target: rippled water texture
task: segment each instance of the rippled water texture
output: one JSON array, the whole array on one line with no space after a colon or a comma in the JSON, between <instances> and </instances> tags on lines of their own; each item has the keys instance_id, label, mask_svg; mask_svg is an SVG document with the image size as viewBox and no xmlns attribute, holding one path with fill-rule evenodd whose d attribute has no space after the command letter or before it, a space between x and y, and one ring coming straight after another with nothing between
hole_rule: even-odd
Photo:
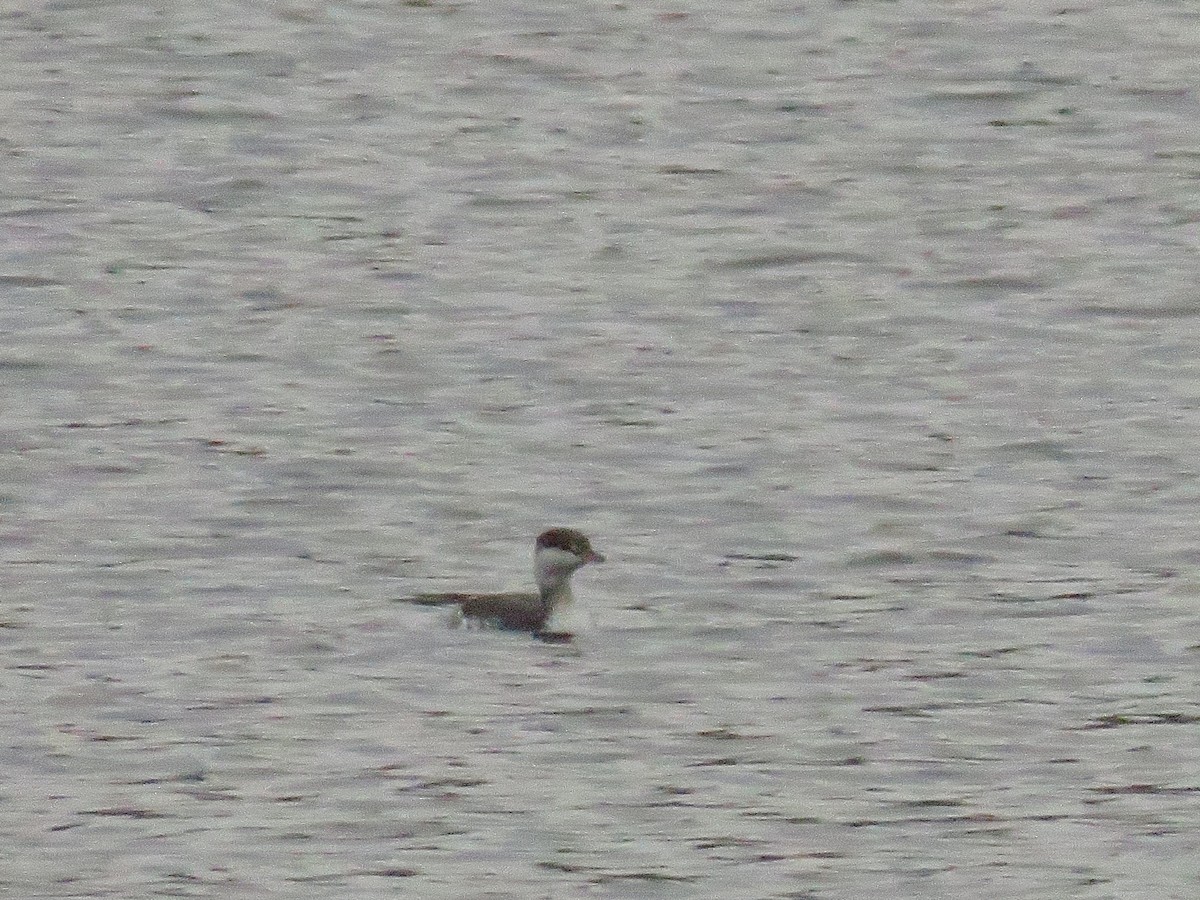
<instances>
[{"instance_id":1,"label":"rippled water texture","mask_svg":"<svg viewBox=\"0 0 1200 900\"><path fill-rule=\"evenodd\" d=\"M0 683L0 894L13 897L420 898L1054 898L1192 900L1200 895L1200 614L1198 604L1200 102L1200 14L1188 3L814 2L810 3L90 2L14 0L0 14ZM552 523L581 526L610 560L575 579L595 625L571 646L447 627L446 611L397 601L421 592L527 585L533 535Z\"/></svg>"}]
</instances>

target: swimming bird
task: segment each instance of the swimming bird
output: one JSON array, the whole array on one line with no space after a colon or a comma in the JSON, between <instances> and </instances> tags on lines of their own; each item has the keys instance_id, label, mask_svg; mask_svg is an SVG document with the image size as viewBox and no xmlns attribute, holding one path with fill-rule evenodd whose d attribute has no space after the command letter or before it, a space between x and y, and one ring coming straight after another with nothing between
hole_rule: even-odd
<instances>
[{"instance_id":1,"label":"swimming bird","mask_svg":"<svg viewBox=\"0 0 1200 900\"><path fill-rule=\"evenodd\" d=\"M423 593L414 598L416 602L424 604L458 604L463 618L483 624L504 629L530 632L543 639L554 640L569 639L572 631L570 616L574 603L570 580L575 571L586 564L604 562L605 556L593 549L587 536L574 528L554 527L541 532L536 541L534 555L534 575L539 592L486 594L472 593Z\"/></svg>"}]
</instances>

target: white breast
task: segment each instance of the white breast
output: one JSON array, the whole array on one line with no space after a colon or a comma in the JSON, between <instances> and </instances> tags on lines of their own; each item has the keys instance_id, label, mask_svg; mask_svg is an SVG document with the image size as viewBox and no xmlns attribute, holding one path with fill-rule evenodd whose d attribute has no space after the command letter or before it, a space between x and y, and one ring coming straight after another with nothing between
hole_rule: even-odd
<instances>
[{"instance_id":1,"label":"white breast","mask_svg":"<svg viewBox=\"0 0 1200 900\"><path fill-rule=\"evenodd\" d=\"M542 630L552 634L577 634L587 630L591 624L591 618L573 602L557 604Z\"/></svg>"}]
</instances>

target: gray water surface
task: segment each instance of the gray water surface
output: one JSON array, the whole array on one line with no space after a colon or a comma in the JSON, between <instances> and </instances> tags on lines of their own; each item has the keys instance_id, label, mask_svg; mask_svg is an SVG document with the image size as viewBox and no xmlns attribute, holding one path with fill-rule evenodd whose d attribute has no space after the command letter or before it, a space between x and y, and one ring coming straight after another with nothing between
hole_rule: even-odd
<instances>
[{"instance_id":1,"label":"gray water surface","mask_svg":"<svg viewBox=\"0 0 1200 900\"><path fill-rule=\"evenodd\" d=\"M1200 586L1195 513L1200 472L1198 16L1188 4L806 3L15 3L0 19L0 733L0 894L16 897L829 898L1173 898L1200 897ZM423 591L526 585L533 535L552 523L582 527L610 560L576 577L595 624L570 647L447 626L444 612L397 601Z\"/></svg>"}]
</instances>

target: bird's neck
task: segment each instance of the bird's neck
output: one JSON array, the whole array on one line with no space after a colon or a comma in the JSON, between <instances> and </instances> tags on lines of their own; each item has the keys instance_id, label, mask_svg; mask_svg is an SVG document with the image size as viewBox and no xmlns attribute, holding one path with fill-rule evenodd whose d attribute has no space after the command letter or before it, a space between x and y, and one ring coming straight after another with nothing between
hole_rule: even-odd
<instances>
[{"instance_id":1,"label":"bird's neck","mask_svg":"<svg viewBox=\"0 0 1200 900\"><path fill-rule=\"evenodd\" d=\"M550 609L569 604L573 602L570 584L571 575L578 566L577 558L556 548L539 548L535 554L534 567L534 575L542 602Z\"/></svg>"},{"instance_id":2,"label":"bird's neck","mask_svg":"<svg viewBox=\"0 0 1200 900\"><path fill-rule=\"evenodd\" d=\"M555 580L539 581L539 594L544 605L549 609L554 609L571 605L574 601L569 576Z\"/></svg>"}]
</instances>

